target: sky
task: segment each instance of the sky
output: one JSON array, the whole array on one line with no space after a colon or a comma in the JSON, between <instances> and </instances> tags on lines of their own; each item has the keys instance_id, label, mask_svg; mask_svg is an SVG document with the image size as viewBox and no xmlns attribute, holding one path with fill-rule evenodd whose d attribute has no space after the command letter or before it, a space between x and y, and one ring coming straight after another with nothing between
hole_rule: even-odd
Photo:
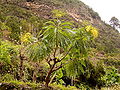
<instances>
[{"instance_id":1,"label":"sky","mask_svg":"<svg viewBox=\"0 0 120 90\"><path fill-rule=\"evenodd\" d=\"M106 22L106 23L110 23L109 22L112 16L113 17L114 16L120 20L120 10L119 12L120 6L120 0L80 0L86 4L95 11L98 12L98 13L102 20Z\"/></svg>"}]
</instances>

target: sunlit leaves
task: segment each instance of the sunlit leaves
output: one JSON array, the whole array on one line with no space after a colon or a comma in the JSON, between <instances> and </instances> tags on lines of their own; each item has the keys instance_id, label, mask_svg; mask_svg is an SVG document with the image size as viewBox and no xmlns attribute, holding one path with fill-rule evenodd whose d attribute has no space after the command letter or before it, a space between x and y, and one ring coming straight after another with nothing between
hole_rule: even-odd
<instances>
[{"instance_id":1,"label":"sunlit leaves","mask_svg":"<svg viewBox=\"0 0 120 90\"><path fill-rule=\"evenodd\" d=\"M57 71L58 70L62 67L62 64L66 64L68 60L69 63L70 62L66 68L67 68L71 71L66 72L71 76L77 77L78 73L84 73L84 71L83 67L85 67L85 66L84 62L80 62L81 59L86 56L89 42L92 38L91 39L91 35L84 27L82 28L74 28L74 26L72 23L68 22L62 21L57 18L57 19L52 20L45 23L43 28L41 29L43 30L41 34L41 30L40 32L39 41L30 45L28 45L28 47L26 50L26 54L28 55L29 59L33 61L37 61L46 60L49 66L50 70L47 77L46 76L46 80L49 79L53 72ZM28 41L25 38L30 36L25 36L26 37L22 40ZM58 78L62 76L62 74L58 74ZM54 67L51 67L52 66Z\"/></svg>"},{"instance_id":2,"label":"sunlit leaves","mask_svg":"<svg viewBox=\"0 0 120 90\"><path fill-rule=\"evenodd\" d=\"M30 45L30 49L29 47L28 50L29 52L33 51L31 52L33 53L29 53L30 57L32 57L33 60L37 59L37 60L41 58L45 58L45 56L51 54L49 53L54 52L55 48L57 50L61 50L61 48L64 53L70 52L69 53L70 57L74 60L74 59L78 59L83 57L86 56L89 43L89 42L92 38L91 39L91 35L88 30L89 28L86 31L84 27L82 28L74 28L74 25L70 22L61 21L57 19L55 19L44 23L44 27L42 27L43 31L40 37L41 37L39 42L41 44L35 43ZM23 35L22 40L23 42L27 42L31 41L32 36L31 35L30 33L25 33L27 34ZM56 56L56 57L61 58L62 56L63 55L58 55L61 57ZM33 54L33 58L32 56ZM69 59L68 57L67 59ZM58 54L58 51L57 52Z\"/></svg>"},{"instance_id":3,"label":"sunlit leaves","mask_svg":"<svg viewBox=\"0 0 120 90\"><path fill-rule=\"evenodd\" d=\"M63 76L62 68L57 71L56 72L56 77L58 80L62 78Z\"/></svg>"},{"instance_id":4,"label":"sunlit leaves","mask_svg":"<svg viewBox=\"0 0 120 90\"><path fill-rule=\"evenodd\" d=\"M0 62L7 64L11 64L14 57L15 58L16 57L18 53L17 46L15 46L11 43L7 41L0 41Z\"/></svg>"},{"instance_id":5,"label":"sunlit leaves","mask_svg":"<svg viewBox=\"0 0 120 90\"><path fill-rule=\"evenodd\" d=\"M37 43L34 43L30 45L26 48L26 53L30 60L37 61L39 61L44 60L44 59L48 54L50 51L51 50L47 47L46 46L44 43L40 42L35 42Z\"/></svg>"},{"instance_id":6,"label":"sunlit leaves","mask_svg":"<svg viewBox=\"0 0 120 90\"><path fill-rule=\"evenodd\" d=\"M107 67L106 70L106 75L102 77L103 78L101 79L106 81L106 86L107 86L115 84L119 84L120 82L120 75L117 70L116 68L112 67Z\"/></svg>"},{"instance_id":7,"label":"sunlit leaves","mask_svg":"<svg viewBox=\"0 0 120 90\"><path fill-rule=\"evenodd\" d=\"M73 45L73 47L71 51L71 54L76 55L73 57L77 57L75 58L79 57L80 58L86 56L88 51L90 40L92 40L91 35L83 28L78 28L77 30L77 27L74 31L74 35L73 38L74 38L72 42L74 42Z\"/></svg>"},{"instance_id":8,"label":"sunlit leaves","mask_svg":"<svg viewBox=\"0 0 120 90\"><path fill-rule=\"evenodd\" d=\"M51 44L49 45L53 45L53 47L56 47L56 45L61 47L65 47L64 48L68 46L69 45L71 40L70 39L72 32L72 25L71 27L72 24L68 22L62 22L59 20L52 20L54 21L50 21L46 22L44 27L43 28L44 31L42 40L46 41L44 42Z\"/></svg>"},{"instance_id":9,"label":"sunlit leaves","mask_svg":"<svg viewBox=\"0 0 120 90\"><path fill-rule=\"evenodd\" d=\"M80 60L76 59L75 60L71 60L70 63L65 66L66 71L67 75L67 76L71 77L75 77L81 74L84 74L85 70L84 72L84 67L86 66L84 60Z\"/></svg>"}]
</instances>

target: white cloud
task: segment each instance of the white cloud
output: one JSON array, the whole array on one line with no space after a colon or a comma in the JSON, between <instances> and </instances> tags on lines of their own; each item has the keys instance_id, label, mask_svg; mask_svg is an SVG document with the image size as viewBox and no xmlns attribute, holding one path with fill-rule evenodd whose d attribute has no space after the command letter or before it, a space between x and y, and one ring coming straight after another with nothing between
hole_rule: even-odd
<instances>
[{"instance_id":1,"label":"white cloud","mask_svg":"<svg viewBox=\"0 0 120 90\"><path fill-rule=\"evenodd\" d=\"M120 0L80 0L82 1L86 4L90 6L92 8L94 8L92 9L99 13L100 17L101 15L102 20L108 23L111 18L111 17L115 16L116 17L120 20L120 15L118 14L120 14L119 10L120 6Z\"/></svg>"},{"instance_id":2,"label":"white cloud","mask_svg":"<svg viewBox=\"0 0 120 90\"><path fill-rule=\"evenodd\" d=\"M109 22L112 16L113 17L114 16L120 20L120 14L119 10L120 6L120 0L80 0L82 1L90 7L95 11L98 12L99 16L100 14L101 19L107 23L109 23ZM119 31L120 33L120 28Z\"/></svg>"}]
</instances>

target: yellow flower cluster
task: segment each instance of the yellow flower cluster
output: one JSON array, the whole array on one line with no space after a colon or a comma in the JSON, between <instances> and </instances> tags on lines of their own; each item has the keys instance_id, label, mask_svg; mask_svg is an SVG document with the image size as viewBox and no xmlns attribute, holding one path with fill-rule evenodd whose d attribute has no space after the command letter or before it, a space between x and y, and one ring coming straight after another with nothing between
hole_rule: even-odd
<instances>
[{"instance_id":1,"label":"yellow flower cluster","mask_svg":"<svg viewBox=\"0 0 120 90\"><path fill-rule=\"evenodd\" d=\"M93 25L89 25L85 27L85 28L87 32L91 32L94 38L98 37L98 29L92 26Z\"/></svg>"},{"instance_id":2,"label":"yellow flower cluster","mask_svg":"<svg viewBox=\"0 0 120 90\"><path fill-rule=\"evenodd\" d=\"M30 42L30 41L32 37L31 33L27 33L23 35L22 34L21 41L21 42L25 43Z\"/></svg>"}]
</instances>

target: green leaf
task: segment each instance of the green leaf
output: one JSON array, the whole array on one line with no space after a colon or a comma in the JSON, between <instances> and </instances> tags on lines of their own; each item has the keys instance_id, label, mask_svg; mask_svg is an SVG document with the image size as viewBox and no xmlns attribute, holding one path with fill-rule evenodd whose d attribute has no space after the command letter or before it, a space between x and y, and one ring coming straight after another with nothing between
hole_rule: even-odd
<instances>
[{"instance_id":1,"label":"green leaf","mask_svg":"<svg viewBox=\"0 0 120 90\"><path fill-rule=\"evenodd\" d=\"M81 66L82 64L85 68L86 66L85 61L84 60L80 60Z\"/></svg>"}]
</instances>

